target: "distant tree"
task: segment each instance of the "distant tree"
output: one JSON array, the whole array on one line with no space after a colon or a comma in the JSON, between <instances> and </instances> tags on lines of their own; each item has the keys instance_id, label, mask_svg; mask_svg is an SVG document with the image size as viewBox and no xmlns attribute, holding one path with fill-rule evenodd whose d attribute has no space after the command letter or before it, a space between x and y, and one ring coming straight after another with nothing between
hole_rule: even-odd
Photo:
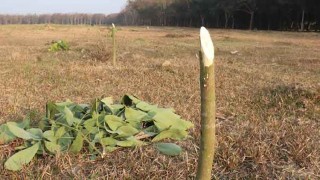
<instances>
[{"instance_id":1,"label":"distant tree","mask_svg":"<svg viewBox=\"0 0 320 180\"><path fill-rule=\"evenodd\" d=\"M225 20L224 28L227 28L229 23L229 19L232 18L233 22L232 23L232 28L234 28L234 14L237 10L237 4L238 6L237 1L233 0L219 0L217 3L217 7L222 10L224 14Z\"/></svg>"},{"instance_id":2,"label":"distant tree","mask_svg":"<svg viewBox=\"0 0 320 180\"><path fill-rule=\"evenodd\" d=\"M249 28L251 30L253 29L253 25L254 21L255 13L257 10L258 9L257 4L257 0L238 0L238 5L240 10L244 12L249 14L250 15L250 19Z\"/></svg>"}]
</instances>

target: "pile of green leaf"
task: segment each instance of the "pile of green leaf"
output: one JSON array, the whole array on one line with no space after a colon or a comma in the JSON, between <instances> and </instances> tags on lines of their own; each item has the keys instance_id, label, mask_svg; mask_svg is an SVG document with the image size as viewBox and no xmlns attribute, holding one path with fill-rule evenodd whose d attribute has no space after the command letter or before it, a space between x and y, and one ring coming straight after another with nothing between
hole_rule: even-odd
<instances>
[{"instance_id":1,"label":"pile of green leaf","mask_svg":"<svg viewBox=\"0 0 320 180\"><path fill-rule=\"evenodd\" d=\"M52 41L51 45L49 49L50 52L65 51L69 50L69 46L67 42L62 40L57 40L59 41Z\"/></svg>"},{"instance_id":2,"label":"pile of green leaf","mask_svg":"<svg viewBox=\"0 0 320 180\"><path fill-rule=\"evenodd\" d=\"M120 148L140 146L145 145L165 139L182 140L187 138L188 134L187 130L194 126L191 122L183 120L179 115L175 114L173 109L160 108L155 105L151 105L146 102L140 100L133 96L125 95L122 99L120 104L114 104L111 97L100 99L95 99L91 105L85 104L77 104L70 101L59 103L48 103L46 107L46 117L41 120L37 128L30 128L30 121L28 117L20 123L14 122L8 122L0 126L0 144L8 143L19 137L24 140L24 145L15 148L20 151L10 157L5 163L5 168L14 171L20 170L23 166L31 161L36 154L46 155L51 154L56 154L62 152L80 153L85 148L89 153L90 157L94 159L98 156L104 157L106 153L111 152ZM168 155L179 155L182 149L174 143L156 143L155 146L161 153Z\"/></svg>"}]
</instances>

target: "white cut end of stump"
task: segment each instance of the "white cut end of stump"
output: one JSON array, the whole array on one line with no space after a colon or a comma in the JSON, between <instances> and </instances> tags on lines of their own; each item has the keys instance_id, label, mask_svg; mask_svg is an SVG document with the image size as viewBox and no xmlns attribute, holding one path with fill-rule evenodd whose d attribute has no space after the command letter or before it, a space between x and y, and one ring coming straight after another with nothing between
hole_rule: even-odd
<instances>
[{"instance_id":1,"label":"white cut end of stump","mask_svg":"<svg viewBox=\"0 0 320 180\"><path fill-rule=\"evenodd\" d=\"M205 27L201 27L200 32L200 38L201 50L204 60L204 66L208 67L212 65L213 64L214 56L214 48L212 40L210 35L208 31Z\"/></svg>"}]
</instances>

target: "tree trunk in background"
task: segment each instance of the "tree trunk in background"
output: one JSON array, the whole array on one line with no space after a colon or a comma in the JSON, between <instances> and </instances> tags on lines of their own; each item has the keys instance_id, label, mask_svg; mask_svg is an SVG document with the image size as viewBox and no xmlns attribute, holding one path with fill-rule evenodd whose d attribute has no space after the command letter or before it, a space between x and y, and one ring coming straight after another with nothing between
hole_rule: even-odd
<instances>
[{"instance_id":1,"label":"tree trunk in background","mask_svg":"<svg viewBox=\"0 0 320 180\"><path fill-rule=\"evenodd\" d=\"M236 28L235 27L235 20L233 14L232 16L232 29Z\"/></svg>"},{"instance_id":2,"label":"tree trunk in background","mask_svg":"<svg viewBox=\"0 0 320 180\"><path fill-rule=\"evenodd\" d=\"M302 17L301 22L300 31L304 31L304 23L305 15L305 11L303 8L302 13Z\"/></svg>"},{"instance_id":3,"label":"tree trunk in background","mask_svg":"<svg viewBox=\"0 0 320 180\"><path fill-rule=\"evenodd\" d=\"M250 24L249 29L252 30L253 28L254 16L255 12L251 12L250 15Z\"/></svg>"},{"instance_id":4,"label":"tree trunk in background","mask_svg":"<svg viewBox=\"0 0 320 180\"><path fill-rule=\"evenodd\" d=\"M205 17L201 15L201 26L205 26Z\"/></svg>"},{"instance_id":5,"label":"tree trunk in background","mask_svg":"<svg viewBox=\"0 0 320 180\"><path fill-rule=\"evenodd\" d=\"M225 12L225 23L224 28L226 29L228 26L229 17L228 13Z\"/></svg>"}]
</instances>

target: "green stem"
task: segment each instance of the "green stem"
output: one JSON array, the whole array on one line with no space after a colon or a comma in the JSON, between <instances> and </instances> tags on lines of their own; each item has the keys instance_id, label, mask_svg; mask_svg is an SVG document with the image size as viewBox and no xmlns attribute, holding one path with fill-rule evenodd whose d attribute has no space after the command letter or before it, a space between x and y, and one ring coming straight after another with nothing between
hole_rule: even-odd
<instances>
[{"instance_id":1,"label":"green stem","mask_svg":"<svg viewBox=\"0 0 320 180\"><path fill-rule=\"evenodd\" d=\"M92 144L86 136L81 133L83 132L81 132L77 129L64 124L63 123L55 122L55 123L71 129L76 131L82 135L85 141L87 141L89 145L101 155L101 157L103 157L103 153Z\"/></svg>"},{"instance_id":2,"label":"green stem","mask_svg":"<svg viewBox=\"0 0 320 180\"><path fill-rule=\"evenodd\" d=\"M114 25L113 25L112 29L112 33L113 45L113 65L115 68L116 64L116 29Z\"/></svg>"}]
</instances>

